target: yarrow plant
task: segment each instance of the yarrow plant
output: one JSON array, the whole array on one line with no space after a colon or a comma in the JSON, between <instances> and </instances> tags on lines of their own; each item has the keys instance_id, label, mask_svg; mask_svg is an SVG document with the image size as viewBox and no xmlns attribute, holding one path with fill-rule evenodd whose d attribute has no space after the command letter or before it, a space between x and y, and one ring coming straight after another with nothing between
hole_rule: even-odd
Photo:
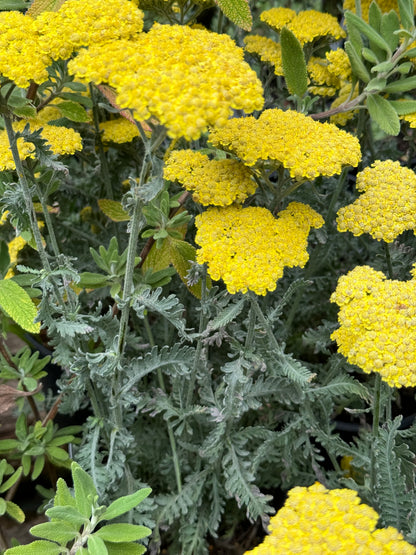
<instances>
[{"instance_id":1,"label":"yarrow plant","mask_svg":"<svg viewBox=\"0 0 416 555\"><path fill-rule=\"evenodd\" d=\"M413 553L416 542L415 424L412 407L416 374L414 358L415 298L414 145L416 31L413 0L348 4L329 15L319 12L314 1L298 3L298 11L279 6L262 12L260 4L240 0L196 1L68 0L11 0L10 10L0 13L0 413L5 422L0 440L0 513L21 522L28 505L12 500L28 479L38 483L39 504L49 521L30 527L35 540L25 546L0 531L0 550L10 553L133 554L205 555L209 553ZM10 337L13 332L26 345L15 352Z\"/></svg>"}]
</instances>

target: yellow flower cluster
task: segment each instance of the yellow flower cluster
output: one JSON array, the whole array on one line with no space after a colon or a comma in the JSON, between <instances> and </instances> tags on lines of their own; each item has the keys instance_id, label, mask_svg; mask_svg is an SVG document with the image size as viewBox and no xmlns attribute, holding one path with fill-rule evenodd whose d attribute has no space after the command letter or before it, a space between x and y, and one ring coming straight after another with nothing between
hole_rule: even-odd
<instances>
[{"instance_id":1,"label":"yellow flower cluster","mask_svg":"<svg viewBox=\"0 0 416 555\"><path fill-rule=\"evenodd\" d=\"M57 12L43 12L36 18L36 27L40 34L40 43L43 50L53 59L67 59L75 51L79 50L83 46L102 44L114 40L133 37L143 29L143 12L132 2L128 0L108 0L104 2L100 0L66 0Z\"/></svg>"},{"instance_id":2,"label":"yellow flower cluster","mask_svg":"<svg viewBox=\"0 0 416 555\"><path fill-rule=\"evenodd\" d=\"M330 299L340 307L338 318L341 327L330 336L337 342L339 351L347 358L350 363L359 366L365 373L378 372L391 387L416 387L416 278L404 282L386 279L384 274L367 266L360 266L340 278L336 289Z\"/></svg>"},{"instance_id":3,"label":"yellow flower cluster","mask_svg":"<svg viewBox=\"0 0 416 555\"><path fill-rule=\"evenodd\" d=\"M391 10L395 10L399 14L399 9L397 0L377 0L377 4L383 13L387 13ZM361 0L361 11L363 19L368 21L369 9L372 0ZM343 7L344 10L349 10L355 12L355 0L344 0Z\"/></svg>"},{"instance_id":4,"label":"yellow flower cluster","mask_svg":"<svg viewBox=\"0 0 416 555\"><path fill-rule=\"evenodd\" d=\"M183 185L186 190L193 192L193 199L203 205L228 206L234 202L241 203L250 195L254 193L257 187L252 177L251 170L235 159L211 160L201 152L190 150L174 151L165 162L164 177L171 181L177 181Z\"/></svg>"},{"instance_id":5,"label":"yellow flower cluster","mask_svg":"<svg viewBox=\"0 0 416 555\"><path fill-rule=\"evenodd\" d=\"M337 219L338 231L351 231L356 237L366 232L376 239L391 242L405 230L416 230L416 175L411 169L401 166L398 161L388 160L384 161L377 161L357 174L356 189L364 193L358 199L348 206L339 209Z\"/></svg>"},{"instance_id":6,"label":"yellow flower cluster","mask_svg":"<svg viewBox=\"0 0 416 555\"><path fill-rule=\"evenodd\" d=\"M253 117L237 118L231 119L222 129L213 129L210 134L209 140L213 145L221 147L236 154L245 164L250 166L266 161L277 166L282 165L289 170L291 177L300 180L311 180L320 175L329 176L340 173L343 166L357 166L361 158L361 153L358 139L331 124L318 122L298 112L290 110L271 109L264 110L257 120Z\"/></svg>"},{"instance_id":7,"label":"yellow flower cluster","mask_svg":"<svg viewBox=\"0 0 416 555\"><path fill-rule=\"evenodd\" d=\"M297 202L293 202L275 218L270 211L262 207L251 207L243 208L237 205L221 208L212 207L196 217L197 234L194 241L202 248L197 251L197 263L207 263L210 276L215 280L223 279L229 292L233 294L239 291L245 293L250 290L261 296L276 288L276 281L282 277L285 266L292 267L297 266L304 267L309 257L306 249L308 235L311 227L320 228L324 222L321 216L308 206Z\"/></svg>"},{"instance_id":8,"label":"yellow flower cluster","mask_svg":"<svg viewBox=\"0 0 416 555\"><path fill-rule=\"evenodd\" d=\"M136 137L140 135L138 128L135 124L123 117L100 123L99 127L102 132L103 130L102 140L105 142L112 142L120 144L131 142Z\"/></svg>"},{"instance_id":9,"label":"yellow flower cluster","mask_svg":"<svg viewBox=\"0 0 416 555\"><path fill-rule=\"evenodd\" d=\"M249 35L244 38L245 50L250 53L258 55L261 61L272 64L274 67L274 71L276 75L280 76L284 75L282 64L281 48L280 44L269 38L258 35Z\"/></svg>"},{"instance_id":10,"label":"yellow flower cluster","mask_svg":"<svg viewBox=\"0 0 416 555\"><path fill-rule=\"evenodd\" d=\"M255 73L244 60L244 52L228 36L184 26L155 24L149 32L138 35L134 41L120 40L102 45L92 46L87 50L81 51L75 59L69 62L69 68L79 79L101 83L105 82L116 89L116 102L123 108L130 108L138 121L154 116L167 128L169 136L173 138L184 137L189 140L197 139L210 126L223 126L236 108L249 112L261 109L264 103L262 86Z\"/></svg>"},{"instance_id":11,"label":"yellow flower cluster","mask_svg":"<svg viewBox=\"0 0 416 555\"><path fill-rule=\"evenodd\" d=\"M411 128L416 128L416 112L413 113L400 116L400 120L401 119L408 122L409 123Z\"/></svg>"},{"instance_id":12,"label":"yellow flower cluster","mask_svg":"<svg viewBox=\"0 0 416 555\"><path fill-rule=\"evenodd\" d=\"M8 279L15 275L14 267L15 267L18 261L18 256L21 250L26 246L27 242L22 236L19 235L14 238L8 243L8 252L10 260L10 267L3 279Z\"/></svg>"},{"instance_id":13,"label":"yellow flower cluster","mask_svg":"<svg viewBox=\"0 0 416 555\"><path fill-rule=\"evenodd\" d=\"M80 134L71 128L54 126L46 123L41 119L34 118L27 120L22 120L14 124L14 130L22 132L26 124L29 123L32 132L41 129L41 137L46 140L54 154L59 155L71 155L78 151L82 150L82 139Z\"/></svg>"},{"instance_id":14,"label":"yellow flower cluster","mask_svg":"<svg viewBox=\"0 0 416 555\"><path fill-rule=\"evenodd\" d=\"M329 490L317 482L309 487L296 487L289 491L286 503L270 521L269 529L270 535L266 537L263 543L252 550L248 551L245 555L290 555L299 554L322 555L336 554L349 555L414 555L415 550L394 527L376 529L378 515L375 510L361 501L356 492L348 489L337 489Z\"/></svg>"},{"instance_id":15,"label":"yellow flower cluster","mask_svg":"<svg viewBox=\"0 0 416 555\"><path fill-rule=\"evenodd\" d=\"M343 49L340 48L326 52L325 58L317 57L311 57L307 64L308 74L313 84L307 88L312 94L316 94L322 96L333 96L337 90L341 89L345 82L350 80L351 76L351 68L348 56Z\"/></svg>"},{"instance_id":16,"label":"yellow flower cluster","mask_svg":"<svg viewBox=\"0 0 416 555\"><path fill-rule=\"evenodd\" d=\"M344 31L334 16L314 10L310 10L300 11L297 15L295 11L285 8L273 8L264 12L260 15L260 19L266 23L275 30L279 31L286 25L288 29L292 31L302 45L312 42L316 39L326 37L337 40L346 36Z\"/></svg>"},{"instance_id":17,"label":"yellow flower cluster","mask_svg":"<svg viewBox=\"0 0 416 555\"><path fill-rule=\"evenodd\" d=\"M15 165L9 143L8 137L6 131L2 130L0 133L0 171L13 170L15 169ZM21 159L31 158L35 158L35 148L33 144L25 141L23 138L17 138L17 146Z\"/></svg>"},{"instance_id":18,"label":"yellow flower cluster","mask_svg":"<svg viewBox=\"0 0 416 555\"><path fill-rule=\"evenodd\" d=\"M0 12L0 74L7 78L12 80L18 86L23 88L29 86L31 80L39 84L45 81L49 77L46 68L51 64L51 59L42 49L39 41L40 37L35 25L35 21L30 16L26 16L16 11Z\"/></svg>"}]
</instances>

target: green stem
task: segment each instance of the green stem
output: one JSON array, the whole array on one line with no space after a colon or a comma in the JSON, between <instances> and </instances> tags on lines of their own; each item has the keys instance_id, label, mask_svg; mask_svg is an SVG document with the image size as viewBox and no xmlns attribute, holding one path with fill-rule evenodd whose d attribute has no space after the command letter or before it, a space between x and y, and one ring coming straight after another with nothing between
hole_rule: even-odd
<instances>
[{"instance_id":1,"label":"green stem","mask_svg":"<svg viewBox=\"0 0 416 555\"><path fill-rule=\"evenodd\" d=\"M253 343L254 337L255 327L257 320L257 315L255 309L254 310L253 304L251 304L249 312L249 319L246 338L245 343L245 348L246 350L251 349Z\"/></svg>"},{"instance_id":2,"label":"green stem","mask_svg":"<svg viewBox=\"0 0 416 555\"><path fill-rule=\"evenodd\" d=\"M386 260L387 267L388 271L388 275L389 279L393 279L394 274L393 272L393 268L391 258L390 251L388 243L384 242L384 248Z\"/></svg>"},{"instance_id":3,"label":"green stem","mask_svg":"<svg viewBox=\"0 0 416 555\"><path fill-rule=\"evenodd\" d=\"M263 313L258 303L255 293L249 291L249 294L252 307L259 320L263 326L266 332L270 342L274 348L280 349L279 345L272 329L269 323Z\"/></svg>"},{"instance_id":4,"label":"green stem","mask_svg":"<svg viewBox=\"0 0 416 555\"><path fill-rule=\"evenodd\" d=\"M191 373L186 400L186 407L189 407L191 405L194 392L195 385L196 379L197 369L200 362L201 354L203 346L203 342L201 336L205 328L207 319L205 315L205 311L206 295L207 291L206 286L206 270L201 279L201 302L200 309L199 328L199 332L200 336L198 340L195 354L193 367Z\"/></svg>"},{"instance_id":5,"label":"green stem","mask_svg":"<svg viewBox=\"0 0 416 555\"><path fill-rule=\"evenodd\" d=\"M372 438L373 443L378 437L379 433L380 418L381 406L380 399L381 401L381 386L382 388L381 375L378 373L376 373L374 387L373 409ZM371 473L370 477L371 483L371 489L373 490L375 483L376 479L375 458L375 453L374 448L371 453Z\"/></svg>"},{"instance_id":6,"label":"green stem","mask_svg":"<svg viewBox=\"0 0 416 555\"><path fill-rule=\"evenodd\" d=\"M176 442L173 430L171 423L168 420L166 423L167 427L168 435L171 448L174 468L176 482L178 493L182 492L182 486L181 473L179 459L177 451ZM144 319L144 324L145 328L151 347L155 346L155 343L152 331L147 317L145 314ZM166 394L166 389L162 372L160 368L157 368L157 377L160 389Z\"/></svg>"}]
</instances>

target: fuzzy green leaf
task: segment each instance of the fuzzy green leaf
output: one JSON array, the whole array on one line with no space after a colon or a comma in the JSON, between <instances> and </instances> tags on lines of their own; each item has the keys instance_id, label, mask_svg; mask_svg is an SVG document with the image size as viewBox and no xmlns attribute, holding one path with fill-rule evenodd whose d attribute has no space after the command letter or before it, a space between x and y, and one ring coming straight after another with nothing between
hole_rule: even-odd
<instances>
[{"instance_id":1,"label":"fuzzy green leaf","mask_svg":"<svg viewBox=\"0 0 416 555\"><path fill-rule=\"evenodd\" d=\"M31 476L32 480L36 480L40 475L44 467L45 461L45 456L43 455L39 455L35 460L33 467L32 474Z\"/></svg>"},{"instance_id":2,"label":"fuzzy green leaf","mask_svg":"<svg viewBox=\"0 0 416 555\"><path fill-rule=\"evenodd\" d=\"M405 78L395 82L388 84L385 88L385 93L390 93L407 92L411 90L416 88L416 75L411 77Z\"/></svg>"},{"instance_id":3,"label":"fuzzy green leaf","mask_svg":"<svg viewBox=\"0 0 416 555\"><path fill-rule=\"evenodd\" d=\"M48 508L45 514L52 520L58 520L66 522L78 528L85 524L89 520L79 513L75 507L71 506L56 506L49 509Z\"/></svg>"},{"instance_id":4,"label":"fuzzy green leaf","mask_svg":"<svg viewBox=\"0 0 416 555\"><path fill-rule=\"evenodd\" d=\"M97 492L93 480L77 463L73 462L71 468L74 486L75 498L77 509L84 517L90 518L92 513L92 508Z\"/></svg>"},{"instance_id":5,"label":"fuzzy green leaf","mask_svg":"<svg viewBox=\"0 0 416 555\"><path fill-rule=\"evenodd\" d=\"M345 18L349 29L355 27L359 32L367 37L369 41L378 47L386 52L389 57L392 55L391 50L389 45L383 37L372 27L362 19L352 12L347 10L345 13Z\"/></svg>"},{"instance_id":6,"label":"fuzzy green leaf","mask_svg":"<svg viewBox=\"0 0 416 555\"><path fill-rule=\"evenodd\" d=\"M386 80L387 79L383 78L376 77L369 82L365 88L365 91L373 92L376 91L383 91L386 85Z\"/></svg>"},{"instance_id":7,"label":"fuzzy green leaf","mask_svg":"<svg viewBox=\"0 0 416 555\"><path fill-rule=\"evenodd\" d=\"M75 508L76 506L76 502L74 498L71 494L69 489L64 479L59 478L56 485L56 493L54 499L54 506L55 504L54 510L58 508L58 506L67 506ZM53 516L47 515L51 518Z\"/></svg>"},{"instance_id":8,"label":"fuzzy green leaf","mask_svg":"<svg viewBox=\"0 0 416 555\"><path fill-rule=\"evenodd\" d=\"M18 480L19 479L22 472L22 467L18 467L14 473L3 483L1 484L0 489L0 493L2 493L6 491L12 487Z\"/></svg>"},{"instance_id":9,"label":"fuzzy green leaf","mask_svg":"<svg viewBox=\"0 0 416 555\"><path fill-rule=\"evenodd\" d=\"M5 553L5 555L59 555L66 552L66 548L61 547L55 543L44 540L38 540L26 545L22 545L10 548Z\"/></svg>"},{"instance_id":10,"label":"fuzzy green leaf","mask_svg":"<svg viewBox=\"0 0 416 555\"><path fill-rule=\"evenodd\" d=\"M36 117L37 113L36 107L30 104L26 104L26 105L21 107L17 107L13 109L13 112L16 116L24 118L32 118Z\"/></svg>"},{"instance_id":11,"label":"fuzzy green leaf","mask_svg":"<svg viewBox=\"0 0 416 555\"><path fill-rule=\"evenodd\" d=\"M247 0L216 0L217 5L219 6L221 10L232 22L246 31L250 31L252 27L252 17L249 5Z\"/></svg>"},{"instance_id":12,"label":"fuzzy green leaf","mask_svg":"<svg viewBox=\"0 0 416 555\"><path fill-rule=\"evenodd\" d=\"M368 20L371 27L378 32L380 32L381 24L382 17L383 13L380 8L376 2L372 2L370 3Z\"/></svg>"},{"instance_id":13,"label":"fuzzy green leaf","mask_svg":"<svg viewBox=\"0 0 416 555\"><path fill-rule=\"evenodd\" d=\"M410 31L414 30L415 25L414 24L414 7L413 0L398 0L398 4L400 15L400 20L402 25L406 30Z\"/></svg>"},{"instance_id":14,"label":"fuzzy green leaf","mask_svg":"<svg viewBox=\"0 0 416 555\"><path fill-rule=\"evenodd\" d=\"M384 132L390 135L397 136L400 131L400 120L394 108L387 99L379 95L370 95L367 99L367 106L370 116L380 127Z\"/></svg>"},{"instance_id":15,"label":"fuzzy green leaf","mask_svg":"<svg viewBox=\"0 0 416 555\"><path fill-rule=\"evenodd\" d=\"M5 452L13 450L19 445L18 441L14 439L7 439L3 440L0 440L0 452Z\"/></svg>"},{"instance_id":16,"label":"fuzzy green leaf","mask_svg":"<svg viewBox=\"0 0 416 555\"><path fill-rule=\"evenodd\" d=\"M394 101L390 100L389 102L392 107L393 105L393 107L398 115L405 115L409 114L414 113L416 112L416 100L400 100Z\"/></svg>"},{"instance_id":17,"label":"fuzzy green leaf","mask_svg":"<svg viewBox=\"0 0 416 555\"><path fill-rule=\"evenodd\" d=\"M141 555L146 552L146 548L142 545L134 543L129 543L126 542L122 543L105 543L108 551L108 555Z\"/></svg>"},{"instance_id":18,"label":"fuzzy green leaf","mask_svg":"<svg viewBox=\"0 0 416 555\"><path fill-rule=\"evenodd\" d=\"M69 523L60 521L61 522L45 522L31 527L30 531L32 535L45 539L56 542L62 545L65 545L76 537L79 530Z\"/></svg>"},{"instance_id":19,"label":"fuzzy green leaf","mask_svg":"<svg viewBox=\"0 0 416 555\"><path fill-rule=\"evenodd\" d=\"M6 501L6 513L11 517L17 521L17 522L22 523L25 521L25 515L22 509L12 501Z\"/></svg>"},{"instance_id":20,"label":"fuzzy green leaf","mask_svg":"<svg viewBox=\"0 0 416 555\"><path fill-rule=\"evenodd\" d=\"M290 94L295 94L301 97L304 95L307 89L308 81L307 71L305 59L302 47L299 41L296 37L287 27L283 27L280 34L280 40L282 56L282 65L286 84Z\"/></svg>"},{"instance_id":21,"label":"fuzzy green leaf","mask_svg":"<svg viewBox=\"0 0 416 555\"><path fill-rule=\"evenodd\" d=\"M115 518L129 511L134 508L141 503L141 501L147 497L152 492L151 488L143 488L132 494L121 497L112 502L107 508L101 517L102 520L110 520Z\"/></svg>"},{"instance_id":22,"label":"fuzzy green leaf","mask_svg":"<svg viewBox=\"0 0 416 555\"><path fill-rule=\"evenodd\" d=\"M97 531L96 531L94 535L99 537L104 540L110 542L117 542L134 541L145 538L151 534L151 530L144 526L125 523L119 523L115 524L111 524L104 526Z\"/></svg>"},{"instance_id":23,"label":"fuzzy green leaf","mask_svg":"<svg viewBox=\"0 0 416 555\"><path fill-rule=\"evenodd\" d=\"M27 12L30 16L35 17L39 15L43 12L46 11L50 12L54 11L58 11L61 6L65 0L33 0L28 11Z\"/></svg>"},{"instance_id":24,"label":"fuzzy green leaf","mask_svg":"<svg viewBox=\"0 0 416 555\"><path fill-rule=\"evenodd\" d=\"M344 47L344 48L348 56L351 66L353 74L357 76L361 80L365 83L369 82L371 78L369 73L361 57L357 52L350 41L346 41Z\"/></svg>"},{"instance_id":25,"label":"fuzzy green leaf","mask_svg":"<svg viewBox=\"0 0 416 555\"><path fill-rule=\"evenodd\" d=\"M61 113L65 117L70 120L76 122L85 122L89 121L89 117L84 107L78 103L70 101L65 101L54 105Z\"/></svg>"},{"instance_id":26,"label":"fuzzy green leaf","mask_svg":"<svg viewBox=\"0 0 416 555\"><path fill-rule=\"evenodd\" d=\"M196 284L188 285L187 280L187 274L193 262L196 258L196 249L187 242L170 237L168 238L169 254L170 260L182 281L193 295L199 299L201 298L201 279ZM207 282L207 288L210 289L211 285L211 281L208 277Z\"/></svg>"},{"instance_id":27,"label":"fuzzy green leaf","mask_svg":"<svg viewBox=\"0 0 416 555\"><path fill-rule=\"evenodd\" d=\"M130 217L128 213L124 210L120 202L109 199L99 199L97 202L99 207L103 213L113 221L118 222L129 221Z\"/></svg>"},{"instance_id":28,"label":"fuzzy green leaf","mask_svg":"<svg viewBox=\"0 0 416 555\"><path fill-rule=\"evenodd\" d=\"M88 536L88 551L89 555L107 555L108 553L106 546L103 540L95 534Z\"/></svg>"},{"instance_id":29,"label":"fuzzy green leaf","mask_svg":"<svg viewBox=\"0 0 416 555\"><path fill-rule=\"evenodd\" d=\"M23 329L28 332L37 334L40 330L40 323L33 323L37 315L37 310L30 297L26 291L11 279L10 279L0 281L0 308Z\"/></svg>"},{"instance_id":30,"label":"fuzzy green leaf","mask_svg":"<svg viewBox=\"0 0 416 555\"><path fill-rule=\"evenodd\" d=\"M393 32L400 29L400 22L399 18L397 14L393 9L391 11L382 15L380 28L380 32L383 38L384 38L393 52L396 49L399 43L399 36Z\"/></svg>"}]
</instances>

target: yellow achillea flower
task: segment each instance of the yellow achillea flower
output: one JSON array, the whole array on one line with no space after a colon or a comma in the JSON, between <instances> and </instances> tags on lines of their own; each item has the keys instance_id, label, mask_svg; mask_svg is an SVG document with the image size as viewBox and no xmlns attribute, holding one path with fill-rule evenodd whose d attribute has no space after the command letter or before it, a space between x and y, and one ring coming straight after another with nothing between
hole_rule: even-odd
<instances>
[{"instance_id":1,"label":"yellow achillea flower","mask_svg":"<svg viewBox=\"0 0 416 555\"><path fill-rule=\"evenodd\" d=\"M6 11L0 13L0 74L7 78L12 80L17 86L24 88L29 86L31 80L39 84L47 80L48 76L46 69L51 64L51 59L42 49L39 41L40 37L35 25L34 19L29 16L16 11Z\"/></svg>"},{"instance_id":2,"label":"yellow achillea flower","mask_svg":"<svg viewBox=\"0 0 416 555\"><path fill-rule=\"evenodd\" d=\"M281 165L289 170L291 177L300 180L309 180L314 179L319 175L330 176L340 173L343 166L357 166L361 158L361 153L358 139L331 124L318 122L307 116L292 110L269 109L263 111L259 118L250 117L230 119L222 129L213 129L210 134L209 141L214 145L235 153L246 165L250 166L267 161L277 166Z\"/></svg>"},{"instance_id":3,"label":"yellow achillea flower","mask_svg":"<svg viewBox=\"0 0 416 555\"><path fill-rule=\"evenodd\" d=\"M20 236L17 236L11 240L8 244L8 252L10 260L10 267L5 276L4 279L8 279L15 275L14 268L18 261L18 256L20 252L25 246L28 242Z\"/></svg>"},{"instance_id":4,"label":"yellow achillea flower","mask_svg":"<svg viewBox=\"0 0 416 555\"><path fill-rule=\"evenodd\" d=\"M82 150L82 139L80 134L71 128L61 127L47 124L40 119L40 121L36 118L28 120L22 120L14 124L14 130L22 132L26 124L29 123L31 131L35 131L41 128L41 137L45 139L50 146L53 153L59 155L66 155L73 154L78 151Z\"/></svg>"},{"instance_id":5,"label":"yellow achillea flower","mask_svg":"<svg viewBox=\"0 0 416 555\"><path fill-rule=\"evenodd\" d=\"M123 117L100 123L99 128L103 131L102 140L105 142L112 142L120 144L131 142L136 137L140 135L138 128L135 124Z\"/></svg>"},{"instance_id":6,"label":"yellow achillea flower","mask_svg":"<svg viewBox=\"0 0 416 555\"><path fill-rule=\"evenodd\" d=\"M330 336L337 342L339 352L345 356L351 364L357 365L366 373L378 372L383 380L393 387L416 387L416 277L406 282L387 279L383 273L368 266L359 266L340 278L336 289L330 299L340 307L338 318L341 327Z\"/></svg>"},{"instance_id":7,"label":"yellow achillea flower","mask_svg":"<svg viewBox=\"0 0 416 555\"><path fill-rule=\"evenodd\" d=\"M351 77L351 68L348 56L343 49L340 48L326 52L325 58L317 57L311 57L307 65L308 74L313 84L307 88L312 94L316 94L322 96L333 96L337 90L341 89L346 81L348 82Z\"/></svg>"},{"instance_id":8,"label":"yellow achillea flower","mask_svg":"<svg viewBox=\"0 0 416 555\"><path fill-rule=\"evenodd\" d=\"M247 113L261 109L264 103L262 86L255 73L244 60L244 52L227 36L204 30L177 25L163 25L155 24L149 32L140 34L133 41L123 40L110 42L104 45L95 45L81 51L75 59L69 62L69 70L81 80L99 83L107 83L115 89L117 94L116 101L119 106L131 109L136 120L141 121L153 116L166 126L168 135L173 138L184 137L189 140L197 139L210 126L222 126L233 113L233 109L243 110Z\"/></svg>"},{"instance_id":9,"label":"yellow achillea flower","mask_svg":"<svg viewBox=\"0 0 416 555\"><path fill-rule=\"evenodd\" d=\"M399 162L390 160L377 161L357 174L356 189L364 194L351 204L338 210L337 224L339 232L351 231L356 237L366 232L376 239L391 242L405 230L413 230L416 234L416 174L408 168L401 166Z\"/></svg>"},{"instance_id":10,"label":"yellow achillea flower","mask_svg":"<svg viewBox=\"0 0 416 555\"><path fill-rule=\"evenodd\" d=\"M201 264L207 262L209 275L215 280L223 279L228 291L233 294L239 291L245 293L250 290L261 296L276 288L276 281L282 277L285 266L292 267L297 266L304 267L309 257L307 250L307 239L311 227L320 228L324 222L321 216L308 206L297 202L293 202L275 218L270 211L262 207L250 207L244 208L234 205L223 208L212 207L196 217L195 222L197 229L195 241L201 248L197 252L196 260Z\"/></svg>"},{"instance_id":11,"label":"yellow achillea flower","mask_svg":"<svg viewBox=\"0 0 416 555\"><path fill-rule=\"evenodd\" d=\"M249 35L244 38L245 50L250 53L259 55L261 61L269 63L273 65L275 74L282 77L284 74L282 65L281 48L280 44L269 38L257 35Z\"/></svg>"},{"instance_id":12,"label":"yellow achillea flower","mask_svg":"<svg viewBox=\"0 0 416 555\"><path fill-rule=\"evenodd\" d=\"M250 195L254 193L257 187L252 177L250 169L235 159L211 160L205 155L197 151L185 150L172 152L166 161L164 171L164 178L171 181L176 180L183 185L186 190L193 192L193 199L203 205L227 206L234 202L241 203Z\"/></svg>"},{"instance_id":13,"label":"yellow achillea flower","mask_svg":"<svg viewBox=\"0 0 416 555\"><path fill-rule=\"evenodd\" d=\"M132 2L128 0L108 0L104 3L100 0L66 0L57 12L42 12L37 18L35 24L41 36L40 42L44 52L54 59L66 59L74 52L85 46L101 44L121 38L130 38L141 32L143 28L143 12Z\"/></svg>"},{"instance_id":14,"label":"yellow achillea flower","mask_svg":"<svg viewBox=\"0 0 416 555\"><path fill-rule=\"evenodd\" d=\"M334 16L314 10L309 10L301 11L297 14L292 10L285 8L273 8L262 13L260 19L266 23L275 30L280 31L286 25L293 33L302 45L312 42L316 39L326 37L337 40L346 36L344 31Z\"/></svg>"},{"instance_id":15,"label":"yellow achillea flower","mask_svg":"<svg viewBox=\"0 0 416 555\"><path fill-rule=\"evenodd\" d=\"M0 131L0 171L11 170L15 170L15 165L9 143L7 134L5 130ZM31 158L35 158L35 148L33 144L25 141L23 138L17 138L17 145L21 159Z\"/></svg>"},{"instance_id":16,"label":"yellow achillea flower","mask_svg":"<svg viewBox=\"0 0 416 555\"><path fill-rule=\"evenodd\" d=\"M401 119L409 123L411 128L416 128L416 112L413 113L400 116L400 120Z\"/></svg>"},{"instance_id":17,"label":"yellow achillea flower","mask_svg":"<svg viewBox=\"0 0 416 555\"><path fill-rule=\"evenodd\" d=\"M414 555L415 550L394 527L375 529L379 516L374 509L360 501L357 492L347 489L338 489L328 490L318 482L309 487L296 487L289 491L286 503L270 520L269 533L261 544L244 555L279 555L312 554L373 555L377 554L392 555Z\"/></svg>"},{"instance_id":18,"label":"yellow achillea flower","mask_svg":"<svg viewBox=\"0 0 416 555\"><path fill-rule=\"evenodd\" d=\"M398 4L397 0L377 0L377 4L383 13L387 13L391 10L395 10L398 14L399 12ZM361 6L362 18L368 22L369 8L372 0L361 0ZM349 10L355 13L355 0L344 0L343 7L344 10Z\"/></svg>"}]
</instances>

